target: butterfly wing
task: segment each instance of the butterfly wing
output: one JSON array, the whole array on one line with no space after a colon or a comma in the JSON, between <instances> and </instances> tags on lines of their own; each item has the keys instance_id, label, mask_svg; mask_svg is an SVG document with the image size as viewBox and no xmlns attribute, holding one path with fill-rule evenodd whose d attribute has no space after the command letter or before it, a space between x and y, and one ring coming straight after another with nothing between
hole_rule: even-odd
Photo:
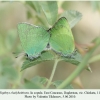
<instances>
[{"instance_id":1,"label":"butterfly wing","mask_svg":"<svg viewBox=\"0 0 100 100\"><path fill-rule=\"evenodd\" d=\"M51 34L50 41L50 45L53 50L59 53L61 53L61 54L66 56L74 51L75 46L74 45L74 39L72 34L71 29L67 20L65 17L60 18L58 21L57 21L53 27L53 28L50 29L49 32Z\"/></svg>"},{"instance_id":2,"label":"butterfly wing","mask_svg":"<svg viewBox=\"0 0 100 100\"><path fill-rule=\"evenodd\" d=\"M18 26L18 33L20 38L21 44L26 54L28 54L28 56L31 56L35 58L36 57L45 49L47 45L49 40L50 34L48 34L48 33L44 28L40 27L25 23L19 23Z\"/></svg>"}]
</instances>

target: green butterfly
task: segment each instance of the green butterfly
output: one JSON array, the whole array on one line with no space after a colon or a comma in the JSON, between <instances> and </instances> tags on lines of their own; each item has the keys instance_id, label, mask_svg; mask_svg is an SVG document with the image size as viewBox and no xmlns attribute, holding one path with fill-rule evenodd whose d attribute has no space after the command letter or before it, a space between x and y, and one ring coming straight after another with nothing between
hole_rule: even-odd
<instances>
[{"instance_id":1,"label":"green butterfly","mask_svg":"<svg viewBox=\"0 0 100 100\"><path fill-rule=\"evenodd\" d=\"M48 48L48 44L49 45L51 49L58 53L59 53L63 56L67 56L72 53L73 53L74 49L75 49L74 40L71 30L71 29L67 20L65 17L61 17L55 24L53 27L46 31L43 27L33 25L25 23L22 23L18 24L18 32L22 46L25 52L28 56L29 59L33 59L39 57L42 51L43 51Z\"/></svg>"},{"instance_id":2,"label":"green butterfly","mask_svg":"<svg viewBox=\"0 0 100 100\"><path fill-rule=\"evenodd\" d=\"M50 39L49 43L52 49L57 52L63 54L61 55L66 56L70 54L74 51L75 48L73 35L72 34L71 29L67 20L65 17L63 17L59 19L51 29L49 29L49 32L51 36Z\"/></svg>"}]
</instances>

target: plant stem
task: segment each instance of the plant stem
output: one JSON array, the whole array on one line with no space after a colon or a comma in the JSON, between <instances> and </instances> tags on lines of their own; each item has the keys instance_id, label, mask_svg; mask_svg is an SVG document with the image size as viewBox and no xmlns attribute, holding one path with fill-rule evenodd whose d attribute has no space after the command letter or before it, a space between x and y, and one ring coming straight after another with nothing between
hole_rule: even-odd
<instances>
[{"instance_id":1,"label":"plant stem","mask_svg":"<svg viewBox=\"0 0 100 100\"><path fill-rule=\"evenodd\" d=\"M89 51L90 52L86 54L83 60L75 70L67 79L66 78L64 82L63 80L63 83L58 86L57 89L61 89L64 88L70 84L75 77L77 77L86 66L92 54L95 50L100 44L100 38L98 39L97 39L95 43L96 43L94 47L95 48L93 48Z\"/></svg>"},{"instance_id":2,"label":"plant stem","mask_svg":"<svg viewBox=\"0 0 100 100\"><path fill-rule=\"evenodd\" d=\"M93 56L89 61L89 63L92 63L100 60L100 53L99 55Z\"/></svg>"},{"instance_id":3,"label":"plant stem","mask_svg":"<svg viewBox=\"0 0 100 100\"><path fill-rule=\"evenodd\" d=\"M48 81L46 88L49 88L50 85L54 76L57 65L59 61L60 60L56 59L55 60L52 72L49 80Z\"/></svg>"}]
</instances>

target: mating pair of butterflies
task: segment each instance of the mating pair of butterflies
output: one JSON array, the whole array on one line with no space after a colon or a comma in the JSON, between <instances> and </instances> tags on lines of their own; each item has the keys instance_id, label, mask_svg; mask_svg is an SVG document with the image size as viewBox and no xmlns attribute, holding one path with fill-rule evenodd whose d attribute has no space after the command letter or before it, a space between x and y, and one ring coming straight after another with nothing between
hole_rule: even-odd
<instances>
[{"instance_id":1,"label":"mating pair of butterflies","mask_svg":"<svg viewBox=\"0 0 100 100\"><path fill-rule=\"evenodd\" d=\"M70 54L74 51L75 48L73 35L72 34L71 29L67 20L65 17L61 17L54 25L53 27L48 30L46 30L42 27L29 24L25 23L19 23L18 26L18 33L20 38L21 44L25 52L28 56L29 59L33 59L38 57L41 53L43 51L47 48L48 48L48 44L50 48L56 52L61 54L62 56L66 56Z\"/></svg>"}]
</instances>

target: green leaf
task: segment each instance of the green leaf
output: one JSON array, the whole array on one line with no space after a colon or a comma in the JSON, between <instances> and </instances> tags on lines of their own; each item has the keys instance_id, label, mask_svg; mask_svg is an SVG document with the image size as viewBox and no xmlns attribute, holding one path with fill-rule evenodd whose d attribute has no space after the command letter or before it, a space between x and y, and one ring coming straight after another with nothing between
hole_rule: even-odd
<instances>
[{"instance_id":1,"label":"green leaf","mask_svg":"<svg viewBox=\"0 0 100 100\"><path fill-rule=\"evenodd\" d=\"M56 21L58 13L58 9L57 2L55 1L41 1L40 4L44 13L46 17L48 22L49 22L50 25L53 25Z\"/></svg>"},{"instance_id":2,"label":"green leaf","mask_svg":"<svg viewBox=\"0 0 100 100\"><path fill-rule=\"evenodd\" d=\"M33 66L42 62L52 60L56 60L54 59L58 57L60 59L73 64L76 65L78 65L82 60L82 56L77 52L71 56L73 57L71 58L65 57L61 57L61 56L52 51L46 51L42 53L41 56L36 59L32 61L27 59L25 60L22 66L21 71L25 69Z\"/></svg>"},{"instance_id":3,"label":"green leaf","mask_svg":"<svg viewBox=\"0 0 100 100\"><path fill-rule=\"evenodd\" d=\"M58 80L53 82L52 81L52 85L53 85L57 88L63 81L62 80ZM72 85L67 85L69 86L65 87L65 89L73 89Z\"/></svg>"},{"instance_id":4,"label":"green leaf","mask_svg":"<svg viewBox=\"0 0 100 100\"><path fill-rule=\"evenodd\" d=\"M18 74L16 70L12 67L3 67L2 69L4 70L2 70L4 75L8 77L8 78L12 80L16 80L18 78Z\"/></svg>"},{"instance_id":5,"label":"green leaf","mask_svg":"<svg viewBox=\"0 0 100 100\"><path fill-rule=\"evenodd\" d=\"M91 4L94 10L96 10L100 11L100 2L98 1L91 1Z\"/></svg>"},{"instance_id":6,"label":"green leaf","mask_svg":"<svg viewBox=\"0 0 100 100\"><path fill-rule=\"evenodd\" d=\"M28 19L32 18L32 14L28 9L27 13L27 17Z\"/></svg>"},{"instance_id":7,"label":"green leaf","mask_svg":"<svg viewBox=\"0 0 100 100\"><path fill-rule=\"evenodd\" d=\"M0 56L6 53L7 51L7 49L5 49L4 36L3 38L2 34L0 34Z\"/></svg>"},{"instance_id":8,"label":"green leaf","mask_svg":"<svg viewBox=\"0 0 100 100\"><path fill-rule=\"evenodd\" d=\"M38 13L40 13L40 6L38 1L26 1L27 6L28 5Z\"/></svg>"},{"instance_id":9,"label":"green leaf","mask_svg":"<svg viewBox=\"0 0 100 100\"><path fill-rule=\"evenodd\" d=\"M72 64L77 65L82 61L82 57L80 53L76 52L74 55L73 53L71 58L66 57L62 57L62 61L63 60L67 62L72 63Z\"/></svg>"},{"instance_id":10,"label":"green leaf","mask_svg":"<svg viewBox=\"0 0 100 100\"><path fill-rule=\"evenodd\" d=\"M25 82L23 88L28 89L42 89L43 87L39 84L33 82L26 79L24 80Z\"/></svg>"},{"instance_id":11,"label":"green leaf","mask_svg":"<svg viewBox=\"0 0 100 100\"><path fill-rule=\"evenodd\" d=\"M6 40L5 41L5 45L7 50L11 50L16 43L15 41L17 38L17 34L12 34L17 32L15 31L17 30L11 30L7 32Z\"/></svg>"},{"instance_id":12,"label":"green leaf","mask_svg":"<svg viewBox=\"0 0 100 100\"><path fill-rule=\"evenodd\" d=\"M38 76L36 76L30 81L37 83L44 85L48 80L47 78Z\"/></svg>"},{"instance_id":13,"label":"green leaf","mask_svg":"<svg viewBox=\"0 0 100 100\"><path fill-rule=\"evenodd\" d=\"M1 76L0 79L0 89L7 89L8 82L8 78L4 76Z\"/></svg>"},{"instance_id":14,"label":"green leaf","mask_svg":"<svg viewBox=\"0 0 100 100\"><path fill-rule=\"evenodd\" d=\"M25 79L25 81L24 79L25 83L24 88L33 89L40 89L44 88L45 83L49 80L48 79L44 77L36 76L30 80Z\"/></svg>"},{"instance_id":15,"label":"green leaf","mask_svg":"<svg viewBox=\"0 0 100 100\"><path fill-rule=\"evenodd\" d=\"M40 12L40 6L38 1L32 1L35 9L39 14Z\"/></svg>"},{"instance_id":16,"label":"green leaf","mask_svg":"<svg viewBox=\"0 0 100 100\"><path fill-rule=\"evenodd\" d=\"M62 17L66 17L69 23L71 28L72 28L79 22L82 17L82 14L80 12L73 10L69 10L65 12L60 16Z\"/></svg>"},{"instance_id":17,"label":"green leaf","mask_svg":"<svg viewBox=\"0 0 100 100\"><path fill-rule=\"evenodd\" d=\"M40 63L44 61L53 60L54 60L56 56L55 57L56 54L54 52L50 51L45 51L47 52L43 52L40 57L39 57L36 59L32 61L28 60L28 59L24 61L23 65L22 66L21 70L23 70L30 67Z\"/></svg>"}]
</instances>

